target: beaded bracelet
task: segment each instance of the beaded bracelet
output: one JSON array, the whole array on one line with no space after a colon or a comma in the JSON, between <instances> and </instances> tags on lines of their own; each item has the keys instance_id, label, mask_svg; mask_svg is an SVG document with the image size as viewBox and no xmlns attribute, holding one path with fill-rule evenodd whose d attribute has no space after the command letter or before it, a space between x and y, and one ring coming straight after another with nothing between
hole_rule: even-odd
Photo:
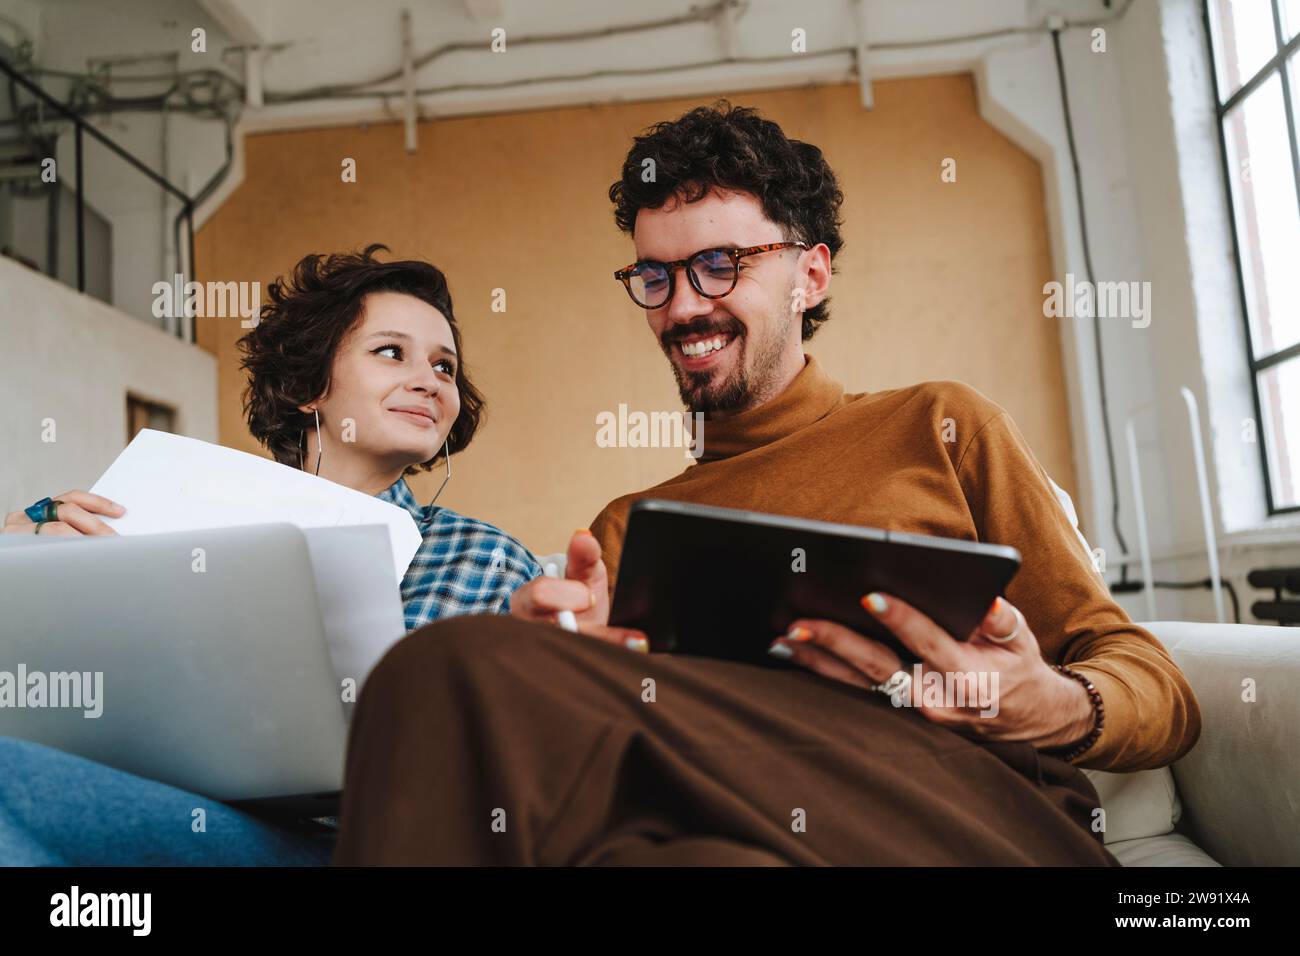
<instances>
[{"instance_id":1,"label":"beaded bracelet","mask_svg":"<svg viewBox=\"0 0 1300 956\"><path fill-rule=\"evenodd\" d=\"M1100 736L1104 725L1104 707L1100 693L1086 676L1065 666L1052 664L1052 668L1060 673L1079 681L1087 691L1091 700L1095 718L1094 726L1087 736L1077 744L1070 748L1066 753L1053 755L1067 762L1079 756L1090 749ZM1044 748L1050 752L1060 748Z\"/></svg>"}]
</instances>

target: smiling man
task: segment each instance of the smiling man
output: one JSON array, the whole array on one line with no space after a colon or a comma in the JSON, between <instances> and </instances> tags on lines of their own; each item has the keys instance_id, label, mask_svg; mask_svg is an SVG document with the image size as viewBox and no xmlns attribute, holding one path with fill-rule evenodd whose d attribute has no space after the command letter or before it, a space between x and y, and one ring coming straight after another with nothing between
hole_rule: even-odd
<instances>
[{"instance_id":1,"label":"smiling man","mask_svg":"<svg viewBox=\"0 0 1300 956\"><path fill-rule=\"evenodd\" d=\"M992 864L1117 865L1102 845L1096 792L1079 767L1130 771L1169 764L1193 747L1201 728L1196 699L1164 648L1112 601L1044 472L1004 409L956 381L848 395L803 348L830 315L827 298L840 239L841 189L820 151L749 110L722 103L657 125L636 140L610 193L618 224L634 241L636 260L616 273L669 361L686 408L706 415L702 458L668 482L615 500L569 542L566 580L538 578L514 592L510 619L459 618L408 635L372 673L353 723L338 858L341 863ZM921 660L922 676L996 675L999 699L894 703L910 676L892 648L827 620L801 620L773 639L769 653L798 667L776 670L714 659L642 655L644 636L608 626L609 601L630 505L641 497L663 498L1015 546L1024 566L975 631L960 642L894 595L863 594L861 603ZM561 611L573 611L585 640L551 626ZM646 158L654 160L654 181L642 179Z\"/></svg>"},{"instance_id":2,"label":"smiling man","mask_svg":"<svg viewBox=\"0 0 1300 956\"><path fill-rule=\"evenodd\" d=\"M616 273L636 303L647 310L651 328L672 364L683 403L693 411L721 417L759 405L778 394L803 368L802 351L789 348L790 340L798 338L800 305L809 292L799 279L814 281L823 292L830 269L826 244L813 247L806 263L762 268L756 258L810 250L805 242L778 240L747 246L725 238L731 231L753 236L777 231L753 196L720 187L693 200L684 196L671 196L660 209L645 209L638 252L646 257ZM713 247L667 262L654 259L653 246L672 248L713 235ZM677 269L682 267L695 294L675 295ZM722 311L715 315L715 301L725 297L734 314ZM748 324L735 316L748 316Z\"/></svg>"}]
</instances>

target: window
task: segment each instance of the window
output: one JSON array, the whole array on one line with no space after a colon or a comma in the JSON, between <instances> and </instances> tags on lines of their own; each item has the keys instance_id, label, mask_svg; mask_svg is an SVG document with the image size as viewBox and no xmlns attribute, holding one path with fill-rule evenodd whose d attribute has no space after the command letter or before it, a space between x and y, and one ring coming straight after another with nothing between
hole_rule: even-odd
<instances>
[{"instance_id":1,"label":"window","mask_svg":"<svg viewBox=\"0 0 1300 956\"><path fill-rule=\"evenodd\" d=\"M131 442L141 429L148 428L173 433L175 432L175 410L168 406L152 402L128 393L127 398L127 444Z\"/></svg>"},{"instance_id":2,"label":"window","mask_svg":"<svg viewBox=\"0 0 1300 956\"><path fill-rule=\"evenodd\" d=\"M1245 314L1256 409L1255 435L1260 447L1270 514L1300 511L1300 135L1296 132L1300 108L1300 0L1206 0L1224 164L1231 201L1241 300Z\"/></svg>"}]
</instances>

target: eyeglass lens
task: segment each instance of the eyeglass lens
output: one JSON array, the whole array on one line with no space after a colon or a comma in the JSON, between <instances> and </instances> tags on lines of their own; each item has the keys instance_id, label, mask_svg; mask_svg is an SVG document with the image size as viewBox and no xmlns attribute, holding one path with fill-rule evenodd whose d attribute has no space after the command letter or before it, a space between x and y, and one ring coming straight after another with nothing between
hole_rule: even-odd
<instances>
[{"instance_id":1,"label":"eyeglass lens","mask_svg":"<svg viewBox=\"0 0 1300 956\"><path fill-rule=\"evenodd\" d=\"M706 250L692 257L689 266L696 290L707 296L723 296L734 286L737 277L736 264L724 250ZM667 303L670 283L668 270L661 262L642 262L628 280L633 296L646 307L656 308Z\"/></svg>"}]
</instances>

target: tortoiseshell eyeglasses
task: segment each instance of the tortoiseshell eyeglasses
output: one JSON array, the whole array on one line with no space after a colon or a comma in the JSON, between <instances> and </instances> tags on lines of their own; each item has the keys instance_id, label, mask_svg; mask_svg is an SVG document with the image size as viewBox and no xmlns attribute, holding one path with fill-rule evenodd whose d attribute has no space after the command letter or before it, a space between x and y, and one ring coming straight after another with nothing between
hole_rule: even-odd
<instances>
[{"instance_id":1,"label":"tortoiseshell eyeglasses","mask_svg":"<svg viewBox=\"0 0 1300 956\"><path fill-rule=\"evenodd\" d=\"M797 241L787 241L740 248L713 248L702 250L685 259L669 262L642 260L615 272L613 277L622 282L631 299L643 309L658 309L668 303L673 296L676 270L685 266L691 286L703 297L713 299L725 297L736 287L740 268L740 260L746 257L792 247L807 249L807 244Z\"/></svg>"}]
</instances>

